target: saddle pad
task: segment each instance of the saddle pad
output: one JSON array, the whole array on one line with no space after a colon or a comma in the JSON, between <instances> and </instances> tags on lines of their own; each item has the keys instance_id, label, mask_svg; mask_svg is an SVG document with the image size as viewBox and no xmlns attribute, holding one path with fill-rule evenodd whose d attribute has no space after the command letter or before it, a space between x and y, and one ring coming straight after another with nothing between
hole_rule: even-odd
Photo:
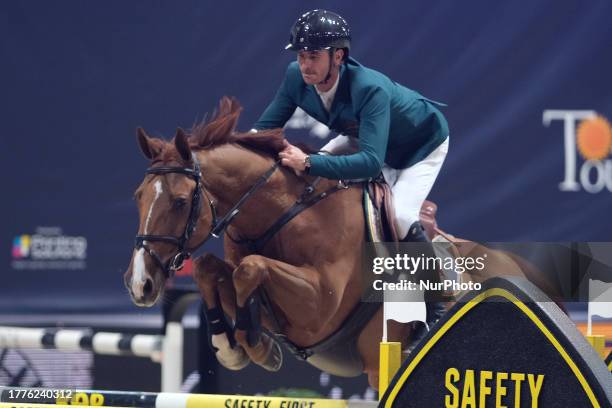
<instances>
[{"instance_id":1,"label":"saddle pad","mask_svg":"<svg viewBox=\"0 0 612 408\"><path fill-rule=\"evenodd\" d=\"M393 209L393 199L391 190L387 184L372 181L365 185L363 201L364 213L366 224L366 237L368 242L398 242L395 222L395 217Z\"/></svg>"},{"instance_id":2,"label":"saddle pad","mask_svg":"<svg viewBox=\"0 0 612 408\"><path fill-rule=\"evenodd\" d=\"M376 208L366 188L364 188L363 201L364 212L366 225L366 237L368 242L380 242L384 241L384 238L382 228L380 221L380 212Z\"/></svg>"}]
</instances>

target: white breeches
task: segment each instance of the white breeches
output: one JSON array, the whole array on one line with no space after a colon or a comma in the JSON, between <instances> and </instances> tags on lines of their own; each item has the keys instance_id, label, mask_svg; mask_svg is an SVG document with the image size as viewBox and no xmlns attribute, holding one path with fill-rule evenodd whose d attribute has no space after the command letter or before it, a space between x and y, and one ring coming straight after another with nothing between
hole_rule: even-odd
<instances>
[{"instance_id":1,"label":"white breeches","mask_svg":"<svg viewBox=\"0 0 612 408\"><path fill-rule=\"evenodd\" d=\"M406 236L411 225L418 220L421 207L430 192L439 173L448 151L449 143L449 137L444 142L422 160L405 169L394 169L385 164L382 169L383 176L391 188L393 193L398 232L400 239ZM357 139L343 135L339 135L326 144L321 150L333 155L342 155L354 153L359 150Z\"/></svg>"}]
</instances>

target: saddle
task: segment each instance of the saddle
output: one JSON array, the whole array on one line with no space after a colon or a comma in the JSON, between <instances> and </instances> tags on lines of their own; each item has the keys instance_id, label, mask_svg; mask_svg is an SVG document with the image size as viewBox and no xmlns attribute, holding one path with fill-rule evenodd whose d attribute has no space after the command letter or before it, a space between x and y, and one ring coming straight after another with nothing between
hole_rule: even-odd
<instances>
[{"instance_id":1,"label":"saddle","mask_svg":"<svg viewBox=\"0 0 612 408\"><path fill-rule=\"evenodd\" d=\"M390 186L385 182L378 180L369 181L366 190L368 194L364 194L364 205L368 234L369 242L399 242L398 231L393 203L393 195ZM439 229L436 221L437 205L431 201L425 200L420 211L420 221L429 239L433 241L439 236L452 243L455 238Z\"/></svg>"},{"instance_id":2,"label":"saddle","mask_svg":"<svg viewBox=\"0 0 612 408\"><path fill-rule=\"evenodd\" d=\"M368 238L368 242L398 242L399 240L395 219L395 215L392 192L388 184L379 180L374 180L367 183L364 195L364 207Z\"/></svg>"}]
</instances>

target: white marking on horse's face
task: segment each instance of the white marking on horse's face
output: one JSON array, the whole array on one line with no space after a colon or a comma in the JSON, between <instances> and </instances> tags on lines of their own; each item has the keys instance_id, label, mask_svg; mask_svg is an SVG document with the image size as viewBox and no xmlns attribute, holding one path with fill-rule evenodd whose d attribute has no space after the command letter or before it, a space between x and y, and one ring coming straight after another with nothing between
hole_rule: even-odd
<instances>
[{"instance_id":1,"label":"white marking on horse's face","mask_svg":"<svg viewBox=\"0 0 612 408\"><path fill-rule=\"evenodd\" d=\"M133 293L136 298L142 298L143 294L143 289L146 282L147 276L151 276L147 273L144 258L144 248L141 248L136 252L134 260L131 287ZM153 210L156 202L163 192L161 180L157 180L154 184L155 192L155 196L150 206L145 223L143 235L148 235L148 229Z\"/></svg>"},{"instance_id":2,"label":"white marking on horse's face","mask_svg":"<svg viewBox=\"0 0 612 408\"><path fill-rule=\"evenodd\" d=\"M155 196L150 206L146 221L145 223L144 232L145 235L148 234L148 228L149 224L155 204L158 199L163 192L161 180L157 180L154 184L155 190Z\"/></svg>"},{"instance_id":3,"label":"white marking on horse's face","mask_svg":"<svg viewBox=\"0 0 612 408\"><path fill-rule=\"evenodd\" d=\"M139 299L143 297L143 290L146 279L146 271L144 257L144 248L140 248L136 253L134 258L132 278L131 286L132 292L135 298Z\"/></svg>"}]
</instances>

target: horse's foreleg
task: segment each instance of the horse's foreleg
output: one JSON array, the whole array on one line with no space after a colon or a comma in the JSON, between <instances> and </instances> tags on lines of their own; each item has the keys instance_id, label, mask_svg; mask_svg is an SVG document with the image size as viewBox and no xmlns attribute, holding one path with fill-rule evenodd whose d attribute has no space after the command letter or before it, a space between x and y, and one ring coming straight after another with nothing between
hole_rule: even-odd
<instances>
[{"instance_id":1,"label":"horse's foreleg","mask_svg":"<svg viewBox=\"0 0 612 408\"><path fill-rule=\"evenodd\" d=\"M233 275L238 307L244 306L250 298L256 288L261 285L266 285L267 292L278 308L282 310L290 326L299 328L308 337L315 336L327 322L323 315L331 315L338 307L343 293L338 289L328 285L324 297L322 293L324 290L319 273L312 268L295 266L284 262L257 255L251 255L244 258ZM330 313L322 313L325 309Z\"/></svg>"},{"instance_id":2,"label":"horse's foreleg","mask_svg":"<svg viewBox=\"0 0 612 408\"><path fill-rule=\"evenodd\" d=\"M252 361L270 371L277 371L282 365L282 351L277 341L262 331L260 298L254 292L268 277L268 271L267 258L256 255L251 255L242 259L239 265L233 272L233 281L236 292L236 321L234 334L239 344L243 346Z\"/></svg>"},{"instance_id":3,"label":"horse's foreleg","mask_svg":"<svg viewBox=\"0 0 612 408\"><path fill-rule=\"evenodd\" d=\"M226 308L233 316L234 312L233 303L234 296L230 278L232 271L231 267L222 260L211 254L206 254L194 260L194 278L206 305L206 315L211 342L218 360L224 367L233 370L243 369L251 361L244 349L236 343L230 325L227 321L221 299L223 297Z\"/></svg>"},{"instance_id":4,"label":"horse's foreleg","mask_svg":"<svg viewBox=\"0 0 612 408\"><path fill-rule=\"evenodd\" d=\"M237 315L236 338L245 348L253 361L257 362L263 357L258 354L266 350L254 351L252 346L257 343L261 348L260 337L267 341L264 334L260 336L259 325L259 299L255 291L259 286L264 285L268 294L274 301L275 306L281 310L288 325L282 329L290 331L284 334L289 334L293 331L300 330L300 342L310 344L321 332L333 314L339 307L342 290L328 286L323 297L323 291L318 272L312 268L306 267L299 267L257 255L251 255L242 259L238 267L234 271L233 278L236 291L238 311Z\"/></svg>"}]
</instances>

